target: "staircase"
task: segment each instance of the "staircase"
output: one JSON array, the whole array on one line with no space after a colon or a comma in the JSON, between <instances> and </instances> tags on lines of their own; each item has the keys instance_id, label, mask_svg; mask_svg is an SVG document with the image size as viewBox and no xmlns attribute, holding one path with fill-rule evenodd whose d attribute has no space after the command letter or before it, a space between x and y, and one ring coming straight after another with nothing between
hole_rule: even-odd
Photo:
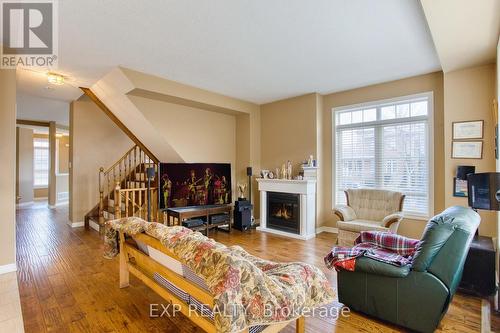
<instances>
[{"instance_id":1,"label":"staircase","mask_svg":"<svg viewBox=\"0 0 500 333\"><path fill-rule=\"evenodd\" d=\"M126 152L119 160L106 170L102 166L99 171L99 204L94 207L85 217L85 228L90 227L98 231L102 234L104 230L104 225L107 220L135 216L151 221L158 221L159 216L158 207L158 162L139 146L135 144L131 149ZM148 195L148 186L147 171L150 167L154 170L154 176L150 181L149 197ZM148 214L148 203L151 203L149 217Z\"/></svg>"}]
</instances>

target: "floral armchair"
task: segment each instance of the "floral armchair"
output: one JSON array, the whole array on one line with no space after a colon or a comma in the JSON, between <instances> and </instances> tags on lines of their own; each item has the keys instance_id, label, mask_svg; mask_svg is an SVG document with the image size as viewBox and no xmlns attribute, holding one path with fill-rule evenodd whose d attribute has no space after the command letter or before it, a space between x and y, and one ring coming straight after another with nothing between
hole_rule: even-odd
<instances>
[{"instance_id":1,"label":"floral armchair","mask_svg":"<svg viewBox=\"0 0 500 333\"><path fill-rule=\"evenodd\" d=\"M397 233L399 225L403 218L402 211L405 195L399 192L385 190L367 189L349 189L345 191L347 205L336 205L333 212L338 216L339 220L337 224L339 232L338 235L338 244L341 246L352 246L355 240L359 235L361 231L384 231L393 233Z\"/></svg>"}]
</instances>

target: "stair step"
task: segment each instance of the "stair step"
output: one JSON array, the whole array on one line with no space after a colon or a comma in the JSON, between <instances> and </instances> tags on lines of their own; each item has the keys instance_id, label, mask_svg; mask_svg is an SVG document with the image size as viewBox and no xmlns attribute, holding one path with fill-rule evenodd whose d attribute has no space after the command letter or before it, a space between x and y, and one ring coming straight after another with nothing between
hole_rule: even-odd
<instances>
[{"instance_id":1,"label":"stair step","mask_svg":"<svg viewBox=\"0 0 500 333\"><path fill-rule=\"evenodd\" d=\"M99 222L99 217L96 217L92 216L90 217L89 218L89 227L99 232L102 227L103 227Z\"/></svg>"},{"instance_id":2,"label":"stair step","mask_svg":"<svg viewBox=\"0 0 500 333\"><path fill-rule=\"evenodd\" d=\"M107 207L105 204L104 208L106 209L108 207L112 209L113 212L114 210L114 199L108 199ZM125 204L126 203L122 202L121 207L122 210L125 210Z\"/></svg>"}]
</instances>

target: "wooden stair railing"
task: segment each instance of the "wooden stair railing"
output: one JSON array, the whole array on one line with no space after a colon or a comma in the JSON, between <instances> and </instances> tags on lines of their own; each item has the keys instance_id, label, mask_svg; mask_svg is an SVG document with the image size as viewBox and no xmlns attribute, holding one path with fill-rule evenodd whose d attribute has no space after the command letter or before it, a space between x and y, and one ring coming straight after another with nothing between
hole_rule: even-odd
<instances>
[{"instance_id":1,"label":"wooden stair railing","mask_svg":"<svg viewBox=\"0 0 500 333\"><path fill-rule=\"evenodd\" d=\"M102 233L105 221L109 219L117 218L115 206L119 203L126 213L125 216L139 216L135 213L139 213L142 218L147 219L147 214L143 214L143 210L148 207L143 205L147 202L147 168L155 168L155 176L151 183L151 195L155 200L151 200L152 208L151 220L157 221L158 207L157 193L158 169L158 165L138 145L134 145L116 162L106 170L102 166L99 171L99 203L97 207L87 214L85 226L88 228L90 221L98 224L100 233ZM117 197L115 189L119 186L121 195ZM123 193L130 193L127 198ZM123 217L124 214L119 214Z\"/></svg>"},{"instance_id":2,"label":"wooden stair railing","mask_svg":"<svg viewBox=\"0 0 500 333\"><path fill-rule=\"evenodd\" d=\"M117 183L114 192L114 218L130 217L135 216L146 220L156 220L155 216L158 216L158 192L156 187L150 189L150 200L148 197L148 188L142 188L122 189L119 183ZM148 216L148 212L149 200L151 204L150 209L151 219Z\"/></svg>"},{"instance_id":3,"label":"wooden stair railing","mask_svg":"<svg viewBox=\"0 0 500 333\"><path fill-rule=\"evenodd\" d=\"M155 177L151 184L154 201L152 199L152 219L158 221L158 209L157 190L160 185L158 170L159 160L121 121L99 98L91 89L83 87L79 88L132 140L135 144L127 153L112 166L108 169L100 168L99 173L99 203L85 217L85 227L88 228L91 220L98 225L101 233L106 219L116 218L115 202L119 202L127 208L132 215L138 212L142 213L143 208L139 201L143 198L147 180L146 174L146 170L149 166L155 168ZM138 190L136 191L129 191L136 201L130 199L126 205L127 199L121 200L126 195L122 195L130 189ZM115 200L115 186L117 182L120 187L120 200Z\"/></svg>"}]
</instances>

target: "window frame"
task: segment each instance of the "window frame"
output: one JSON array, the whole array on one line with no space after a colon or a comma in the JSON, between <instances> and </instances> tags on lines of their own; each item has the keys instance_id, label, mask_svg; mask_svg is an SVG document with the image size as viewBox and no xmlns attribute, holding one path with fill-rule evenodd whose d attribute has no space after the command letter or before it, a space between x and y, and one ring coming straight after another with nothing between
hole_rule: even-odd
<instances>
[{"instance_id":1,"label":"window frame","mask_svg":"<svg viewBox=\"0 0 500 333\"><path fill-rule=\"evenodd\" d=\"M385 104L395 104L404 102L413 99L426 98L428 102L427 116L418 116L409 118L384 120L380 120L369 122L363 122L352 124L339 126L346 128L367 127L371 124L383 125L384 123L389 124L404 123L409 122L404 119L410 119L414 120L426 118L428 126L428 165L429 169L428 186L429 192L428 201L428 212L424 215L411 214L405 213L405 219L420 220L427 220L434 215L434 99L432 91L378 100L355 104L341 106L332 108L331 113L332 134L331 137L331 162L332 168L331 172L332 176L331 183L332 188L331 193L331 199L332 211L337 203L336 173L337 169L336 160L336 143L337 125L336 114L341 112L355 109L376 108L377 112Z\"/></svg>"},{"instance_id":2,"label":"window frame","mask_svg":"<svg viewBox=\"0 0 500 333\"><path fill-rule=\"evenodd\" d=\"M36 137L34 138L33 139L33 188L36 189L45 189L49 187L50 177L50 142L48 138L46 139L44 138ZM35 184L37 170L35 169L36 149L41 150L47 150L48 155L47 184L45 185L39 185ZM47 140L48 143L49 141L49 146L45 148L46 147L35 147L35 141L38 140Z\"/></svg>"}]
</instances>

